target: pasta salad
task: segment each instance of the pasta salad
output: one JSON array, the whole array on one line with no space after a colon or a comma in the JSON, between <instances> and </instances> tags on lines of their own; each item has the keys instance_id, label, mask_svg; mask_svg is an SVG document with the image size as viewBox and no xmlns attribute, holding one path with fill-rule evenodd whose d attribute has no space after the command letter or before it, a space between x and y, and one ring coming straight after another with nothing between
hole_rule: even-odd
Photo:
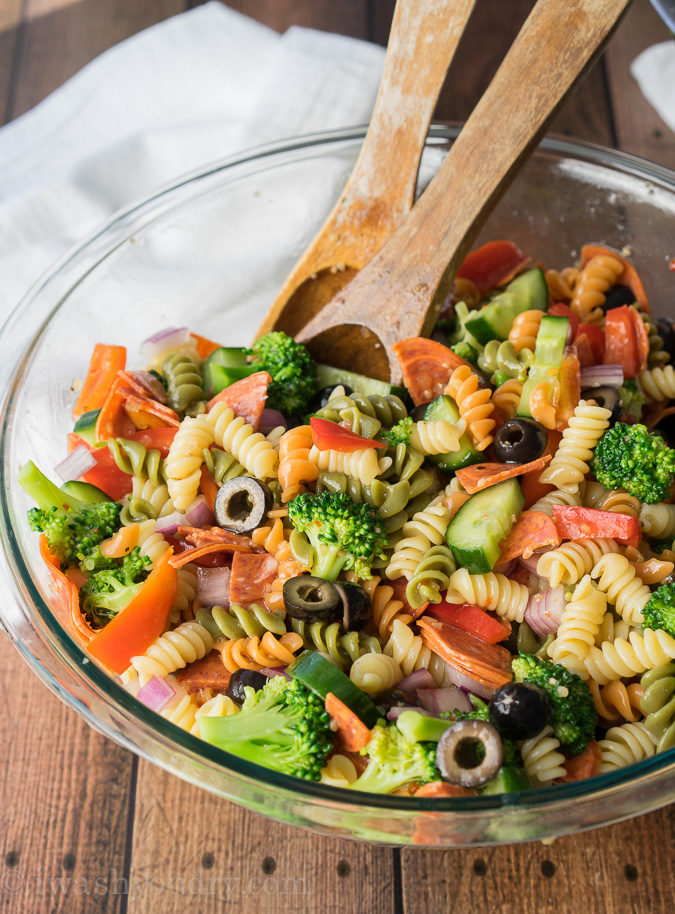
<instances>
[{"instance_id":1,"label":"pasta salad","mask_svg":"<svg viewBox=\"0 0 675 914\"><path fill-rule=\"evenodd\" d=\"M607 247L586 245L577 264L558 271L533 264L513 242L493 241L467 255L440 316L433 338L401 339L394 347L405 385L401 387L314 361L306 347L279 331L257 339L250 348L228 347L183 328L166 330L142 343L138 368L128 367L125 347L99 342L75 402L66 458L55 468L58 484L29 460L18 479L35 504L27 513L53 584L53 610L71 635L142 702L180 728L241 758L289 774L356 791L435 797L514 792L596 776L675 747L675 507L671 497L675 466L669 417L674 413L673 326L652 320L641 278L626 257Z\"/></svg>"}]
</instances>

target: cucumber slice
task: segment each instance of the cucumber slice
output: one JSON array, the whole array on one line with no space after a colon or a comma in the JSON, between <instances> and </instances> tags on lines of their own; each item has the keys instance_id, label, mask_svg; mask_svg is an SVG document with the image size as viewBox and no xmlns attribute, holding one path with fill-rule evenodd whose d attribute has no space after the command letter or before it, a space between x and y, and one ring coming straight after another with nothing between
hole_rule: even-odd
<instances>
[{"instance_id":1,"label":"cucumber slice","mask_svg":"<svg viewBox=\"0 0 675 914\"><path fill-rule=\"evenodd\" d=\"M480 790L481 795L488 795L520 792L530 790L531 786L524 769L511 766L502 766L494 777L485 784Z\"/></svg>"},{"instance_id":2,"label":"cucumber slice","mask_svg":"<svg viewBox=\"0 0 675 914\"><path fill-rule=\"evenodd\" d=\"M64 483L60 488L63 493L79 500L87 504L93 504L111 501L113 500L107 494L97 487L92 484L78 480L71 480Z\"/></svg>"},{"instance_id":3,"label":"cucumber slice","mask_svg":"<svg viewBox=\"0 0 675 914\"><path fill-rule=\"evenodd\" d=\"M405 399L407 394L404 388L397 386L350 371L318 363L317 368L318 389L341 384L348 386L353 390L366 396L371 395L378 395L385 396L392 394Z\"/></svg>"},{"instance_id":4,"label":"cucumber slice","mask_svg":"<svg viewBox=\"0 0 675 914\"><path fill-rule=\"evenodd\" d=\"M427 459L443 470L449 472L453 472L460 468L474 464L483 460L483 455L476 450L470 436L466 432L461 436L459 450L444 454L427 456ZM446 421L456 424L460 418L459 411L454 400L446 395L440 395L427 406L423 415L424 421Z\"/></svg>"},{"instance_id":5,"label":"cucumber slice","mask_svg":"<svg viewBox=\"0 0 675 914\"><path fill-rule=\"evenodd\" d=\"M510 479L476 493L461 507L446 530L446 540L458 565L466 568L472 574L482 574L491 572L499 557L500 553L499 544L509 533L516 518L522 509L525 499L516 479Z\"/></svg>"},{"instance_id":6,"label":"cucumber slice","mask_svg":"<svg viewBox=\"0 0 675 914\"><path fill-rule=\"evenodd\" d=\"M247 363L247 355L250 350L240 347L218 347L206 360L202 366L202 374L205 396L211 397L220 392L234 382L252 374L255 370Z\"/></svg>"},{"instance_id":7,"label":"cucumber slice","mask_svg":"<svg viewBox=\"0 0 675 914\"><path fill-rule=\"evenodd\" d=\"M558 377L565 349L565 344L569 326L569 318L562 316L547 315L543 316L537 336L535 349L534 360L529 369L528 376L523 388L517 411L518 416L532 418L530 407L530 397L533 390L537 385L543 382L548 382Z\"/></svg>"},{"instance_id":8,"label":"cucumber slice","mask_svg":"<svg viewBox=\"0 0 675 914\"><path fill-rule=\"evenodd\" d=\"M76 422L72 431L89 444L93 445L95 442L95 433L96 423L101 409L97 409L83 413Z\"/></svg>"},{"instance_id":9,"label":"cucumber slice","mask_svg":"<svg viewBox=\"0 0 675 914\"><path fill-rule=\"evenodd\" d=\"M465 329L483 345L493 339L506 340L515 318L521 313L527 310L544 310L548 303L548 289L543 271L539 268L534 268L518 276L507 285L505 289L473 315L465 321Z\"/></svg>"},{"instance_id":10,"label":"cucumber slice","mask_svg":"<svg viewBox=\"0 0 675 914\"><path fill-rule=\"evenodd\" d=\"M345 674L316 651L305 651L284 671L300 682L324 700L329 692L333 694L348 707L370 728L374 727L380 715L377 708L368 695L357 688Z\"/></svg>"}]
</instances>

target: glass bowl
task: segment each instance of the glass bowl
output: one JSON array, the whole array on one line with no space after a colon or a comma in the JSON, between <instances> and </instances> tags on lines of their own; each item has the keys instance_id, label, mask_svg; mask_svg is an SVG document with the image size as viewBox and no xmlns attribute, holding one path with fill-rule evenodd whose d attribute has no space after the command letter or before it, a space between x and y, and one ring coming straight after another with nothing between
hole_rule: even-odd
<instances>
[{"instance_id":1,"label":"glass bowl","mask_svg":"<svg viewBox=\"0 0 675 914\"><path fill-rule=\"evenodd\" d=\"M654 809L673 799L675 750L595 779L520 794L435 800L359 794L295 779L252 765L201 741L154 714L93 663L67 635L51 613L47 577L26 519L27 500L16 481L18 469L29 457L49 471L65 453L65 432L70 428L74 378L83 377L93 345L99 340L128 346L132 363L140 341L164 326L185 326L227 345L247 344L292 265L319 228L354 164L365 132L357 128L263 148L196 173L122 214L59 263L27 295L0 332L0 375L6 394L1 413L1 529L6 597L0 608L2 623L29 665L50 688L104 735L194 784L279 820L325 833L395 844L462 846L547 838L610 823ZM559 268L570 263L586 240L635 246L634 257L657 311L664 312L674 280L668 268L675 217L675 172L599 147L548 139L533 156L493 213L481 238L512 238L533 258ZM422 189L439 167L457 130L437 126L431 131L421 166L419 184Z\"/></svg>"}]
</instances>

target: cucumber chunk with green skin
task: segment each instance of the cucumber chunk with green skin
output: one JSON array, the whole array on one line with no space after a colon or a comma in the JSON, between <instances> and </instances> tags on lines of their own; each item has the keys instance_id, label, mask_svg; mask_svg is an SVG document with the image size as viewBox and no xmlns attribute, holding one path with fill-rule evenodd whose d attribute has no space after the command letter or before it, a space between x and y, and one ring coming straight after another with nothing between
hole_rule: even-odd
<instances>
[{"instance_id":1,"label":"cucumber chunk with green skin","mask_svg":"<svg viewBox=\"0 0 675 914\"><path fill-rule=\"evenodd\" d=\"M524 385L517 411L517 416L532 418L530 403L531 393L538 384L551 381L559 375L564 354L569 325L569 317L548 315L543 315L536 340L534 360L529 369L527 378Z\"/></svg>"},{"instance_id":2,"label":"cucumber chunk with green skin","mask_svg":"<svg viewBox=\"0 0 675 914\"><path fill-rule=\"evenodd\" d=\"M481 795L491 795L520 792L532 789L524 769L511 766L502 766L495 776L484 785L480 790Z\"/></svg>"},{"instance_id":3,"label":"cucumber chunk with green skin","mask_svg":"<svg viewBox=\"0 0 675 914\"><path fill-rule=\"evenodd\" d=\"M520 313L529 310L545 310L548 303L548 289L543 271L538 267L521 274L509 283L504 290L466 320L465 329L479 342L484 345L491 340L506 340L515 319Z\"/></svg>"},{"instance_id":4,"label":"cucumber chunk with green skin","mask_svg":"<svg viewBox=\"0 0 675 914\"><path fill-rule=\"evenodd\" d=\"M329 693L333 694L357 715L368 728L375 726L380 715L377 708L368 695L356 687L345 674L317 652L305 650L285 671L288 675L299 680L302 684L324 700Z\"/></svg>"},{"instance_id":5,"label":"cucumber chunk with green skin","mask_svg":"<svg viewBox=\"0 0 675 914\"><path fill-rule=\"evenodd\" d=\"M483 574L491 572L500 555L500 544L508 535L525 502L524 496L516 479L511 479L487 488L473 495L459 510L446 530L446 540L459 567L466 567L470 574Z\"/></svg>"},{"instance_id":6,"label":"cucumber chunk with green skin","mask_svg":"<svg viewBox=\"0 0 675 914\"><path fill-rule=\"evenodd\" d=\"M477 451L469 434L465 432L460 438L460 446L457 451L436 455L431 455L426 458L429 462L433 463L446 472L453 472L459 469L479 462L484 459L484 455ZM440 395L427 405L423 415L424 421L447 421L457 425L460 418L460 413L454 400L446 395Z\"/></svg>"},{"instance_id":7,"label":"cucumber chunk with green skin","mask_svg":"<svg viewBox=\"0 0 675 914\"><path fill-rule=\"evenodd\" d=\"M87 504L94 504L113 501L108 495L100 489L92 484L79 480L71 480L64 483L59 489L67 496L78 499Z\"/></svg>"},{"instance_id":8,"label":"cucumber chunk with green skin","mask_svg":"<svg viewBox=\"0 0 675 914\"><path fill-rule=\"evenodd\" d=\"M96 409L84 413L79 417L72 431L89 444L93 445L96 440L95 432L96 423L101 409Z\"/></svg>"},{"instance_id":9,"label":"cucumber chunk with green skin","mask_svg":"<svg viewBox=\"0 0 675 914\"><path fill-rule=\"evenodd\" d=\"M373 395L387 396L391 393L404 399L408 396L404 388L397 386L350 371L318 363L317 368L318 389L322 389L326 387L337 385L344 385L365 396Z\"/></svg>"},{"instance_id":10,"label":"cucumber chunk with green skin","mask_svg":"<svg viewBox=\"0 0 675 914\"><path fill-rule=\"evenodd\" d=\"M211 397L220 392L233 383L252 374L255 370L247 363L247 356L250 350L240 347L218 347L205 361L202 366L202 375L205 397Z\"/></svg>"}]
</instances>

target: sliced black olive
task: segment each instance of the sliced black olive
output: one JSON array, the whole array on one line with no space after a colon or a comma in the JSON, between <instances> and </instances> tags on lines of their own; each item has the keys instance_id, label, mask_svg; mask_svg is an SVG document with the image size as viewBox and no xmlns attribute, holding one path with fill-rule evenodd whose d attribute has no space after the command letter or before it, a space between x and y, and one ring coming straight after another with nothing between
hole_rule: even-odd
<instances>
[{"instance_id":1,"label":"sliced black olive","mask_svg":"<svg viewBox=\"0 0 675 914\"><path fill-rule=\"evenodd\" d=\"M622 409L619 391L617 388L606 386L591 388L584 389L581 393L581 398L585 400L593 399L598 405L611 411L610 424L620 420Z\"/></svg>"},{"instance_id":2,"label":"sliced black olive","mask_svg":"<svg viewBox=\"0 0 675 914\"><path fill-rule=\"evenodd\" d=\"M495 434L494 449L498 461L505 463L527 463L540 457L544 452L547 446L548 438L546 431L540 424L532 420L517 418L513 418L504 423Z\"/></svg>"},{"instance_id":3,"label":"sliced black olive","mask_svg":"<svg viewBox=\"0 0 675 914\"><path fill-rule=\"evenodd\" d=\"M332 583L318 577L301 575L288 579L283 586L283 597L286 610L292 618L305 621L325 620L330 619L336 621L342 617L344 612L342 598L336 586Z\"/></svg>"},{"instance_id":4,"label":"sliced black olive","mask_svg":"<svg viewBox=\"0 0 675 914\"><path fill-rule=\"evenodd\" d=\"M673 415L662 418L658 425L652 429L653 433L663 438L670 448L675 447L675 416Z\"/></svg>"},{"instance_id":5,"label":"sliced black olive","mask_svg":"<svg viewBox=\"0 0 675 914\"><path fill-rule=\"evenodd\" d=\"M312 400L310 406L312 411L317 411L327 405L331 396L337 387L343 387L345 395L349 396L353 391L351 387L344 385L329 385L319 390Z\"/></svg>"},{"instance_id":6,"label":"sliced black olive","mask_svg":"<svg viewBox=\"0 0 675 914\"><path fill-rule=\"evenodd\" d=\"M215 515L216 523L222 528L235 533L244 534L252 531L262 524L273 503L273 498L270 489L263 483L256 479L247 477L240 477L226 482L220 487L215 500Z\"/></svg>"},{"instance_id":7,"label":"sliced black olive","mask_svg":"<svg viewBox=\"0 0 675 914\"><path fill-rule=\"evenodd\" d=\"M672 355L675 355L675 324L671 321L665 318L659 318L656 325L657 327L658 335L662 338L664 350Z\"/></svg>"},{"instance_id":8,"label":"sliced black olive","mask_svg":"<svg viewBox=\"0 0 675 914\"><path fill-rule=\"evenodd\" d=\"M250 687L257 691L264 687L268 683L268 678L261 673L254 671L241 669L234 672L229 681L226 693L237 705L241 706L246 698L244 690L246 687Z\"/></svg>"},{"instance_id":9,"label":"sliced black olive","mask_svg":"<svg viewBox=\"0 0 675 914\"><path fill-rule=\"evenodd\" d=\"M629 287L622 284L616 284L609 289L602 306L605 311L626 305L633 304L636 300L635 293Z\"/></svg>"},{"instance_id":10,"label":"sliced black olive","mask_svg":"<svg viewBox=\"0 0 675 914\"><path fill-rule=\"evenodd\" d=\"M364 589L357 584L346 582L336 582L335 586L342 601L343 612L342 627L347 631L361 628L371 619L371 604L368 595Z\"/></svg>"},{"instance_id":11,"label":"sliced black olive","mask_svg":"<svg viewBox=\"0 0 675 914\"><path fill-rule=\"evenodd\" d=\"M543 690L537 686L527 683L511 682L501 687L490 702L489 709L489 718L494 727L505 737L513 739L526 739L534 736L542 730L549 720L551 711L548 699Z\"/></svg>"},{"instance_id":12,"label":"sliced black olive","mask_svg":"<svg viewBox=\"0 0 675 914\"><path fill-rule=\"evenodd\" d=\"M415 422L424 420L425 414L430 401L419 405L414 408L411 414L412 417Z\"/></svg>"},{"instance_id":13,"label":"sliced black olive","mask_svg":"<svg viewBox=\"0 0 675 914\"><path fill-rule=\"evenodd\" d=\"M503 744L498 732L490 723L477 720L466 720L454 724L445 731L438 742L436 754L436 763L442 777L451 783L470 788L484 784L496 774L503 762Z\"/></svg>"}]
</instances>

